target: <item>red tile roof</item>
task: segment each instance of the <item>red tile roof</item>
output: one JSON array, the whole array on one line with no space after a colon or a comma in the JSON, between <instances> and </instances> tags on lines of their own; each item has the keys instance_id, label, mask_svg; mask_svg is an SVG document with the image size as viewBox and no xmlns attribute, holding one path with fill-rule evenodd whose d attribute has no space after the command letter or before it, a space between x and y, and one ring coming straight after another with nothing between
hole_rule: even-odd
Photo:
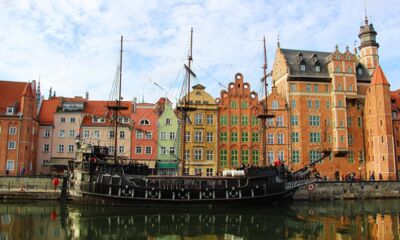
<instances>
[{"instance_id":1,"label":"red tile roof","mask_svg":"<svg viewBox=\"0 0 400 240\"><path fill-rule=\"evenodd\" d=\"M371 85L377 85L379 84L390 85L387 79L380 66L379 64L373 74L373 79L372 77Z\"/></svg>"},{"instance_id":2,"label":"red tile roof","mask_svg":"<svg viewBox=\"0 0 400 240\"><path fill-rule=\"evenodd\" d=\"M23 96L25 92L28 92L32 85L30 83L24 82L2 81L0 81L0 114L5 112L7 108L7 107L11 107L12 106L17 108L20 103L21 97Z\"/></svg>"},{"instance_id":3,"label":"red tile roof","mask_svg":"<svg viewBox=\"0 0 400 240\"><path fill-rule=\"evenodd\" d=\"M112 105L114 104L107 101L87 101L85 107L85 111L84 109L85 115L82 124L84 126L108 126L112 125L111 119L112 113L107 107L107 106ZM131 102L127 101L122 101L120 105L128 107L128 109L119 111L119 116L128 117L129 119L131 112L132 106ZM103 117L107 120L103 123L94 123L91 118L95 116L96 117Z\"/></svg>"},{"instance_id":4,"label":"red tile roof","mask_svg":"<svg viewBox=\"0 0 400 240\"><path fill-rule=\"evenodd\" d=\"M58 105L59 106L61 106L61 102L62 102L60 97L54 97L49 100L43 100L40 107L39 116L39 121L40 125L52 125L54 120L54 113L56 113Z\"/></svg>"}]
</instances>

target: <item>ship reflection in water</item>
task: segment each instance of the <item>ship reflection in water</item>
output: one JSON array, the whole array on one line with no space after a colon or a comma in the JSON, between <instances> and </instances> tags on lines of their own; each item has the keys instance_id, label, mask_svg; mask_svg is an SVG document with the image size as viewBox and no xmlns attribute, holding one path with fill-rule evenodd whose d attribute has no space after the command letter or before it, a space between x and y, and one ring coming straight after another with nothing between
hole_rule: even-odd
<instances>
[{"instance_id":1,"label":"ship reflection in water","mask_svg":"<svg viewBox=\"0 0 400 240\"><path fill-rule=\"evenodd\" d=\"M154 208L86 207L75 205L60 206L57 202L23 203L0 203L1 220L0 225L0 240L7 239L153 239L400 239L400 200L369 200L367 201L338 201L313 203L305 202L299 202L283 205L277 205L261 208L232 208L190 209Z\"/></svg>"}]
</instances>

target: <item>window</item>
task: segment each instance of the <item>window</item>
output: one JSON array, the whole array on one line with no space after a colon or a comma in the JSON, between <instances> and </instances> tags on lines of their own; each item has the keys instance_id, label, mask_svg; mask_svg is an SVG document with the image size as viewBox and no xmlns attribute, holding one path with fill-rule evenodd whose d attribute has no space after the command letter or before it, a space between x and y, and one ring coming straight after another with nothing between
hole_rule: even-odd
<instances>
[{"instance_id":1,"label":"window","mask_svg":"<svg viewBox=\"0 0 400 240\"><path fill-rule=\"evenodd\" d=\"M298 143L299 141L299 133L297 132L292 132L292 142L294 143Z\"/></svg>"},{"instance_id":2,"label":"window","mask_svg":"<svg viewBox=\"0 0 400 240\"><path fill-rule=\"evenodd\" d=\"M259 125L260 121L261 120L256 117L252 115L252 125Z\"/></svg>"},{"instance_id":3,"label":"window","mask_svg":"<svg viewBox=\"0 0 400 240\"><path fill-rule=\"evenodd\" d=\"M340 73L340 67L338 66L336 66L335 71L336 73Z\"/></svg>"},{"instance_id":4,"label":"window","mask_svg":"<svg viewBox=\"0 0 400 240\"><path fill-rule=\"evenodd\" d=\"M291 116L291 125L293 126L297 126L298 124L298 116Z\"/></svg>"},{"instance_id":5,"label":"window","mask_svg":"<svg viewBox=\"0 0 400 240\"><path fill-rule=\"evenodd\" d=\"M300 157L299 150L293 150L292 153L292 163L299 163Z\"/></svg>"},{"instance_id":6,"label":"window","mask_svg":"<svg viewBox=\"0 0 400 240\"><path fill-rule=\"evenodd\" d=\"M166 147L162 146L161 148L160 146L160 153L161 155L165 155L166 153Z\"/></svg>"},{"instance_id":7,"label":"window","mask_svg":"<svg viewBox=\"0 0 400 240\"><path fill-rule=\"evenodd\" d=\"M44 144L43 147L42 151L45 152L49 152L49 144Z\"/></svg>"},{"instance_id":8,"label":"window","mask_svg":"<svg viewBox=\"0 0 400 240\"><path fill-rule=\"evenodd\" d=\"M149 120L145 119L143 119L138 123L141 125L150 125L150 124Z\"/></svg>"},{"instance_id":9,"label":"window","mask_svg":"<svg viewBox=\"0 0 400 240\"><path fill-rule=\"evenodd\" d=\"M270 151L268 151L267 155L267 159L269 163L273 163L274 159L274 152Z\"/></svg>"},{"instance_id":10,"label":"window","mask_svg":"<svg viewBox=\"0 0 400 240\"><path fill-rule=\"evenodd\" d=\"M352 68L350 67L348 67L347 71L348 73L352 73Z\"/></svg>"},{"instance_id":11,"label":"window","mask_svg":"<svg viewBox=\"0 0 400 240\"><path fill-rule=\"evenodd\" d=\"M231 150L231 166L237 166L238 164L238 150Z\"/></svg>"},{"instance_id":12,"label":"window","mask_svg":"<svg viewBox=\"0 0 400 240\"><path fill-rule=\"evenodd\" d=\"M211 160L209 161L213 160L213 151L211 150L207 150L206 153L206 160Z\"/></svg>"},{"instance_id":13,"label":"window","mask_svg":"<svg viewBox=\"0 0 400 240\"><path fill-rule=\"evenodd\" d=\"M364 151L362 150L363 151L359 151L359 162L362 163L363 163L365 159L364 156Z\"/></svg>"},{"instance_id":14,"label":"window","mask_svg":"<svg viewBox=\"0 0 400 240\"><path fill-rule=\"evenodd\" d=\"M343 102L344 101L340 100L338 102L338 107L343 107Z\"/></svg>"},{"instance_id":15,"label":"window","mask_svg":"<svg viewBox=\"0 0 400 240\"><path fill-rule=\"evenodd\" d=\"M358 117L357 121L358 119L358 127L362 127L362 118L360 117Z\"/></svg>"},{"instance_id":16,"label":"window","mask_svg":"<svg viewBox=\"0 0 400 240\"><path fill-rule=\"evenodd\" d=\"M175 140L176 138L176 132L169 132L169 139L171 140ZM150 134L150 137L151 137L151 132L147 133L146 132L146 136L149 134ZM151 138L147 138L147 136L146 139L151 139Z\"/></svg>"},{"instance_id":17,"label":"window","mask_svg":"<svg viewBox=\"0 0 400 240\"><path fill-rule=\"evenodd\" d=\"M124 153L124 146L119 146L119 153L122 154Z\"/></svg>"},{"instance_id":18,"label":"window","mask_svg":"<svg viewBox=\"0 0 400 240\"><path fill-rule=\"evenodd\" d=\"M241 135L241 142L248 142L248 132L242 132Z\"/></svg>"},{"instance_id":19,"label":"window","mask_svg":"<svg viewBox=\"0 0 400 240\"><path fill-rule=\"evenodd\" d=\"M258 132L252 132L252 142L259 142L259 136Z\"/></svg>"},{"instance_id":20,"label":"window","mask_svg":"<svg viewBox=\"0 0 400 240\"><path fill-rule=\"evenodd\" d=\"M136 154L142 154L142 147L140 146L136 146L135 151Z\"/></svg>"},{"instance_id":21,"label":"window","mask_svg":"<svg viewBox=\"0 0 400 240\"><path fill-rule=\"evenodd\" d=\"M211 124L209 125L213 124L213 115L207 115L207 124Z\"/></svg>"},{"instance_id":22,"label":"window","mask_svg":"<svg viewBox=\"0 0 400 240\"><path fill-rule=\"evenodd\" d=\"M257 165L259 161L259 151L257 150L252 150L252 160L253 164Z\"/></svg>"},{"instance_id":23,"label":"window","mask_svg":"<svg viewBox=\"0 0 400 240\"><path fill-rule=\"evenodd\" d=\"M165 125L171 125L171 119L170 118L166 118L165 121Z\"/></svg>"},{"instance_id":24,"label":"window","mask_svg":"<svg viewBox=\"0 0 400 240\"><path fill-rule=\"evenodd\" d=\"M290 84L290 90L291 92L295 92L297 89L296 88L296 84Z\"/></svg>"},{"instance_id":25,"label":"window","mask_svg":"<svg viewBox=\"0 0 400 240\"><path fill-rule=\"evenodd\" d=\"M84 130L84 138L89 138L90 135L89 130Z\"/></svg>"},{"instance_id":26,"label":"window","mask_svg":"<svg viewBox=\"0 0 400 240\"><path fill-rule=\"evenodd\" d=\"M307 104L309 109L313 108L312 107L312 100L307 100Z\"/></svg>"},{"instance_id":27,"label":"window","mask_svg":"<svg viewBox=\"0 0 400 240\"><path fill-rule=\"evenodd\" d=\"M303 64L301 64L300 67L300 71L304 72L306 70L306 66Z\"/></svg>"},{"instance_id":28,"label":"window","mask_svg":"<svg viewBox=\"0 0 400 240\"><path fill-rule=\"evenodd\" d=\"M50 138L50 129L46 129L44 132L44 137L48 138L49 136Z\"/></svg>"},{"instance_id":29,"label":"window","mask_svg":"<svg viewBox=\"0 0 400 240\"><path fill-rule=\"evenodd\" d=\"M397 118L397 112L396 111L392 111L392 118L395 118L393 119Z\"/></svg>"},{"instance_id":30,"label":"window","mask_svg":"<svg viewBox=\"0 0 400 240\"><path fill-rule=\"evenodd\" d=\"M65 117L61 117L60 120L61 123L65 123Z\"/></svg>"},{"instance_id":31,"label":"window","mask_svg":"<svg viewBox=\"0 0 400 240\"><path fill-rule=\"evenodd\" d=\"M95 130L93 134L93 137L96 138L100 138L100 131L99 130Z\"/></svg>"},{"instance_id":32,"label":"window","mask_svg":"<svg viewBox=\"0 0 400 240\"><path fill-rule=\"evenodd\" d=\"M315 108L319 109L318 108L320 107L320 101L319 100L315 100Z\"/></svg>"},{"instance_id":33,"label":"window","mask_svg":"<svg viewBox=\"0 0 400 240\"><path fill-rule=\"evenodd\" d=\"M272 109L278 109L279 105L279 104L277 100L273 100L272 103Z\"/></svg>"},{"instance_id":34,"label":"window","mask_svg":"<svg viewBox=\"0 0 400 240\"><path fill-rule=\"evenodd\" d=\"M243 109L247 109L248 107L248 103L246 101L242 101L241 104L241 108Z\"/></svg>"},{"instance_id":35,"label":"window","mask_svg":"<svg viewBox=\"0 0 400 240\"><path fill-rule=\"evenodd\" d=\"M348 127L352 127L352 118L350 117L347 118L347 123Z\"/></svg>"},{"instance_id":36,"label":"window","mask_svg":"<svg viewBox=\"0 0 400 240\"><path fill-rule=\"evenodd\" d=\"M213 132L207 132L206 135L206 141L209 142L213 142Z\"/></svg>"},{"instance_id":37,"label":"window","mask_svg":"<svg viewBox=\"0 0 400 240\"><path fill-rule=\"evenodd\" d=\"M320 126L320 117L318 116L309 116L309 122L310 126Z\"/></svg>"},{"instance_id":38,"label":"window","mask_svg":"<svg viewBox=\"0 0 400 240\"><path fill-rule=\"evenodd\" d=\"M41 166L47 166L49 162L49 160L42 160L42 162Z\"/></svg>"},{"instance_id":39,"label":"window","mask_svg":"<svg viewBox=\"0 0 400 240\"><path fill-rule=\"evenodd\" d=\"M68 145L68 151L69 153L74 152L74 145Z\"/></svg>"},{"instance_id":40,"label":"window","mask_svg":"<svg viewBox=\"0 0 400 240\"><path fill-rule=\"evenodd\" d=\"M283 133L279 133L278 132L277 137L278 144L284 144L284 134Z\"/></svg>"},{"instance_id":41,"label":"window","mask_svg":"<svg viewBox=\"0 0 400 240\"><path fill-rule=\"evenodd\" d=\"M146 132L145 135L145 139L152 139L152 132ZM174 132L173 134L175 134ZM172 139L174 139L173 137Z\"/></svg>"},{"instance_id":42,"label":"window","mask_svg":"<svg viewBox=\"0 0 400 240\"><path fill-rule=\"evenodd\" d=\"M7 160L7 165L6 169L10 170L8 171L13 171L14 169L14 160Z\"/></svg>"},{"instance_id":43,"label":"window","mask_svg":"<svg viewBox=\"0 0 400 240\"><path fill-rule=\"evenodd\" d=\"M278 127L282 127L283 125L283 116L279 116L275 119L277 119L277 122L276 123Z\"/></svg>"},{"instance_id":44,"label":"window","mask_svg":"<svg viewBox=\"0 0 400 240\"><path fill-rule=\"evenodd\" d=\"M282 151L278 151L278 158L280 161L284 161L284 152Z\"/></svg>"},{"instance_id":45,"label":"window","mask_svg":"<svg viewBox=\"0 0 400 240\"><path fill-rule=\"evenodd\" d=\"M120 131L119 134L119 138L124 139L125 137L125 131ZM146 132L146 134L147 134L147 133Z\"/></svg>"},{"instance_id":46,"label":"window","mask_svg":"<svg viewBox=\"0 0 400 240\"><path fill-rule=\"evenodd\" d=\"M113 154L114 152L114 146L109 146L109 150L108 148L109 152L108 150L109 154Z\"/></svg>"},{"instance_id":47,"label":"window","mask_svg":"<svg viewBox=\"0 0 400 240\"><path fill-rule=\"evenodd\" d=\"M228 123L228 116L224 115L223 114L220 118L220 124L223 125L227 125Z\"/></svg>"},{"instance_id":48,"label":"window","mask_svg":"<svg viewBox=\"0 0 400 240\"><path fill-rule=\"evenodd\" d=\"M186 160L190 160L190 150L185 150L184 159Z\"/></svg>"},{"instance_id":49,"label":"window","mask_svg":"<svg viewBox=\"0 0 400 240\"><path fill-rule=\"evenodd\" d=\"M14 113L14 107L7 107L7 110L6 115L10 115Z\"/></svg>"},{"instance_id":50,"label":"window","mask_svg":"<svg viewBox=\"0 0 400 240\"><path fill-rule=\"evenodd\" d=\"M231 132L231 142L237 142L238 140L238 132Z\"/></svg>"},{"instance_id":51,"label":"window","mask_svg":"<svg viewBox=\"0 0 400 240\"><path fill-rule=\"evenodd\" d=\"M232 101L231 103L231 107L232 109L236 109L237 107L237 102L236 101Z\"/></svg>"},{"instance_id":52,"label":"window","mask_svg":"<svg viewBox=\"0 0 400 240\"><path fill-rule=\"evenodd\" d=\"M227 132L220 132L220 141L223 142L227 142L228 139Z\"/></svg>"},{"instance_id":53,"label":"window","mask_svg":"<svg viewBox=\"0 0 400 240\"><path fill-rule=\"evenodd\" d=\"M292 109L296 108L296 100L292 100L291 103Z\"/></svg>"},{"instance_id":54,"label":"window","mask_svg":"<svg viewBox=\"0 0 400 240\"><path fill-rule=\"evenodd\" d=\"M185 140L186 142L190 142L191 135L190 132L185 132Z\"/></svg>"},{"instance_id":55,"label":"window","mask_svg":"<svg viewBox=\"0 0 400 240\"><path fill-rule=\"evenodd\" d=\"M203 115L201 114L195 114L195 124L199 125L202 124L203 124Z\"/></svg>"},{"instance_id":56,"label":"window","mask_svg":"<svg viewBox=\"0 0 400 240\"><path fill-rule=\"evenodd\" d=\"M108 137L111 139L113 139L115 136L115 132L112 130L111 129L108 133Z\"/></svg>"},{"instance_id":57,"label":"window","mask_svg":"<svg viewBox=\"0 0 400 240\"><path fill-rule=\"evenodd\" d=\"M348 143L349 145L353 145L353 135L354 134L350 133L348 135Z\"/></svg>"},{"instance_id":58,"label":"window","mask_svg":"<svg viewBox=\"0 0 400 240\"><path fill-rule=\"evenodd\" d=\"M353 85L351 83L349 86L349 91L353 91Z\"/></svg>"},{"instance_id":59,"label":"window","mask_svg":"<svg viewBox=\"0 0 400 240\"><path fill-rule=\"evenodd\" d=\"M195 131L195 142L203 142L203 134L202 133L204 132L200 131Z\"/></svg>"},{"instance_id":60,"label":"window","mask_svg":"<svg viewBox=\"0 0 400 240\"><path fill-rule=\"evenodd\" d=\"M311 84L307 84L306 87L306 92L311 92Z\"/></svg>"},{"instance_id":61,"label":"window","mask_svg":"<svg viewBox=\"0 0 400 240\"><path fill-rule=\"evenodd\" d=\"M145 146L145 154L149 155L152 154L152 147L150 146Z\"/></svg>"},{"instance_id":62,"label":"window","mask_svg":"<svg viewBox=\"0 0 400 240\"><path fill-rule=\"evenodd\" d=\"M249 150L245 149L243 151L242 149L241 156L242 164L248 164Z\"/></svg>"},{"instance_id":63,"label":"window","mask_svg":"<svg viewBox=\"0 0 400 240\"><path fill-rule=\"evenodd\" d=\"M319 151L315 151L313 150L309 152L309 156L310 162L313 162L317 160L321 157L321 153Z\"/></svg>"},{"instance_id":64,"label":"window","mask_svg":"<svg viewBox=\"0 0 400 240\"><path fill-rule=\"evenodd\" d=\"M71 117L70 119L70 123L75 123L76 121L75 117Z\"/></svg>"},{"instance_id":65,"label":"window","mask_svg":"<svg viewBox=\"0 0 400 240\"><path fill-rule=\"evenodd\" d=\"M359 75L363 75L363 70L360 66L358 69L357 67L357 74Z\"/></svg>"},{"instance_id":66,"label":"window","mask_svg":"<svg viewBox=\"0 0 400 240\"><path fill-rule=\"evenodd\" d=\"M16 142L14 141L9 141L8 144L8 149L16 149Z\"/></svg>"},{"instance_id":67,"label":"window","mask_svg":"<svg viewBox=\"0 0 400 240\"><path fill-rule=\"evenodd\" d=\"M248 125L248 116L241 116L241 124L244 125Z\"/></svg>"},{"instance_id":68,"label":"window","mask_svg":"<svg viewBox=\"0 0 400 240\"><path fill-rule=\"evenodd\" d=\"M175 148L173 145L171 148L170 146L169 154L174 156L176 153L175 152Z\"/></svg>"},{"instance_id":69,"label":"window","mask_svg":"<svg viewBox=\"0 0 400 240\"><path fill-rule=\"evenodd\" d=\"M342 85L340 84L337 85L337 90L340 91L342 90Z\"/></svg>"},{"instance_id":70,"label":"window","mask_svg":"<svg viewBox=\"0 0 400 240\"><path fill-rule=\"evenodd\" d=\"M64 152L64 145L58 145L58 150L57 148L58 152L62 153L60 152Z\"/></svg>"},{"instance_id":71,"label":"window","mask_svg":"<svg viewBox=\"0 0 400 240\"><path fill-rule=\"evenodd\" d=\"M227 166L227 158L228 160L227 154L227 150L223 149L221 149L220 152L220 166L223 167Z\"/></svg>"},{"instance_id":72,"label":"window","mask_svg":"<svg viewBox=\"0 0 400 240\"><path fill-rule=\"evenodd\" d=\"M267 144L274 144L274 137L273 133L268 133L267 136Z\"/></svg>"},{"instance_id":73,"label":"window","mask_svg":"<svg viewBox=\"0 0 400 240\"><path fill-rule=\"evenodd\" d=\"M320 141L320 133L312 132L310 134L310 142L313 143L319 143Z\"/></svg>"},{"instance_id":74,"label":"window","mask_svg":"<svg viewBox=\"0 0 400 240\"><path fill-rule=\"evenodd\" d=\"M234 115L232 116L231 117L231 125L237 125L238 123L238 116Z\"/></svg>"},{"instance_id":75,"label":"window","mask_svg":"<svg viewBox=\"0 0 400 240\"><path fill-rule=\"evenodd\" d=\"M59 137L64 137L65 135L65 130L59 130Z\"/></svg>"},{"instance_id":76,"label":"window","mask_svg":"<svg viewBox=\"0 0 400 240\"><path fill-rule=\"evenodd\" d=\"M349 151L348 154L348 162L351 164L355 163L354 162L354 155L353 151Z\"/></svg>"},{"instance_id":77,"label":"window","mask_svg":"<svg viewBox=\"0 0 400 240\"><path fill-rule=\"evenodd\" d=\"M326 101L326 108L329 109L330 109L330 101L328 101L330 100Z\"/></svg>"},{"instance_id":78,"label":"window","mask_svg":"<svg viewBox=\"0 0 400 240\"><path fill-rule=\"evenodd\" d=\"M318 84L314 84L314 92L319 92L319 85Z\"/></svg>"},{"instance_id":79,"label":"window","mask_svg":"<svg viewBox=\"0 0 400 240\"><path fill-rule=\"evenodd\" d=\"M69 137L75 137L75 130L69 130Z\"/></svg>"},{"instance_id":80,"label":"window","mask_svg":"<svg viewBox=\"0 0 400 240\"><path fill-rule=\"evenodd\" d=\"M12 135L16 135L16 127L9 127L9 134Z\"/></svg>"},{"instance_id":81,"label":"window","mask_svg":"<svg viewBox=\"0 0 400 240\"><path fill-rule=\"evenodd\" d=\"M316 65L315 68L315 72L320 72L321 70L319 65Z\"/></svg>"},{"instance_id":82,"label":"window","mask_svg":"<svg viewBox=\"0 0 400 240\"><path fill-rule=\"evenodd\" d=\"M201 149L194 149L194 160L202 160L203 150Z\"/></svg>"},{"instance_id":83,"label":"window","mask_svg":"<svg viewBox=\"0 0 400 240\"><path fill-rule=\"evenodd\" d=\"M267 121L267 126L273 126L274 125L274 121L273 118L268 118L266 119Z\"/></svg>"},{"instance_id":84,"label":"window","mask_svg":"<svg viewBox=\"0 0 400 240\"><path fill-rule=\"evenodd\" d=\"M139 130L137 130L136 133L136 139L143 139L144 135L143 131Z\"/></svg>"}]
</instances>

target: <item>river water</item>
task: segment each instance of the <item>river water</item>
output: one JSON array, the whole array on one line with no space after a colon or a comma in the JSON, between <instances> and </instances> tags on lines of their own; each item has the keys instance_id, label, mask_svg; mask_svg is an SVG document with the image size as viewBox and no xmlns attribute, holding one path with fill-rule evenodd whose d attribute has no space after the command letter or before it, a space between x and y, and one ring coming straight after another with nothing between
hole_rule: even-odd
<instances>
[{"instance_id":1,"label":"river water","mask_svg":"<svg viewBox=\"0 0 400 240\"><path fill-rule=\"evenodd\" d=\"M238 239L400 239L400 200L388 200L329 201L315 202L295 202L263 207L229 208L182 208L174 209L170 207L160 208L129 208L117 207L68 205L62 206L57 202L40 202L0 203L0 240L11 239L115 239L225 239L234 240Z\"/></svg>"}]
</instances>

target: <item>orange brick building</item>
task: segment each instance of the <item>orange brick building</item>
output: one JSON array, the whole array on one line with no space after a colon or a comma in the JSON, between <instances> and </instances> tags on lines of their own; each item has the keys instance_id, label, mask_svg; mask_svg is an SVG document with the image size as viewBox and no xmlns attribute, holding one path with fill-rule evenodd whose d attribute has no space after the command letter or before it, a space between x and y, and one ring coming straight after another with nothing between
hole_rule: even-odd
<instances>
[{"instance_id":1,"label":"orange brick building","mask_svg":"<svg viewBox=\"0 0 400 240\"><path fill-rule=\"evenodd\" d=\"M25 175L30 175L34 173L35 169L37 145L38 126L36 100L36 89L35 82L22 82L0 81L0 88L1 92L0 97L0 174L5 174L7 169L10 175L17 175L22 173Z\"/></svg>"},{"instance_id":2,"label":"orange brick building","mask_svg":"<svg viewBox=\"0 0 400 240\"><path fill-rule=\"evenodd\" d=\"M228 85L228 90L221 91L220 98L215 99L218 106L218 166L220 171L226 168L228 169L238 167L242 164L246 164L255 165L262 164L261 147L262 137L260 124L260 120L256 117L261 107L258 100L258 94L250 89L250 84L243 81L243 75L238 72L235 76L235 80Z\"/></svg>"},{"instance_id":3,"label":"orange brick building","mask_svg":"<svg viewBox=\"0 0 400 240\"><path fill-rule=\"evenodd\" d=\"M337 46L333 52L323 52L288 49L280 48L279 43L274 64L272 77L277 89L271 94L277 94L285 99L287 108L287 115L290 119L288 129L291 139L287 149L290 169L296 170L313 160L319 158L321 151L325 149L333 150L331 156L315 167L318 171L329 179L338 179L350 173L361 174L363 179L368 179L373 173L376 180L382 174L382 179L395 179L398 166L396 159L395 143L399 136L394 134L393 125L398 124L397 115L395 119L392 118L395 114L392 108L396 108L396 100L390 100L389 84L379 66L378 59L378 49L379 45L376 41L377 34L372 25L366 20L365 25L360 28L360 56L356 51L352 54L347 47L344 52L340 52ZM277 153L273 146L271 155Z\"/></svg>"}]
</instances>

